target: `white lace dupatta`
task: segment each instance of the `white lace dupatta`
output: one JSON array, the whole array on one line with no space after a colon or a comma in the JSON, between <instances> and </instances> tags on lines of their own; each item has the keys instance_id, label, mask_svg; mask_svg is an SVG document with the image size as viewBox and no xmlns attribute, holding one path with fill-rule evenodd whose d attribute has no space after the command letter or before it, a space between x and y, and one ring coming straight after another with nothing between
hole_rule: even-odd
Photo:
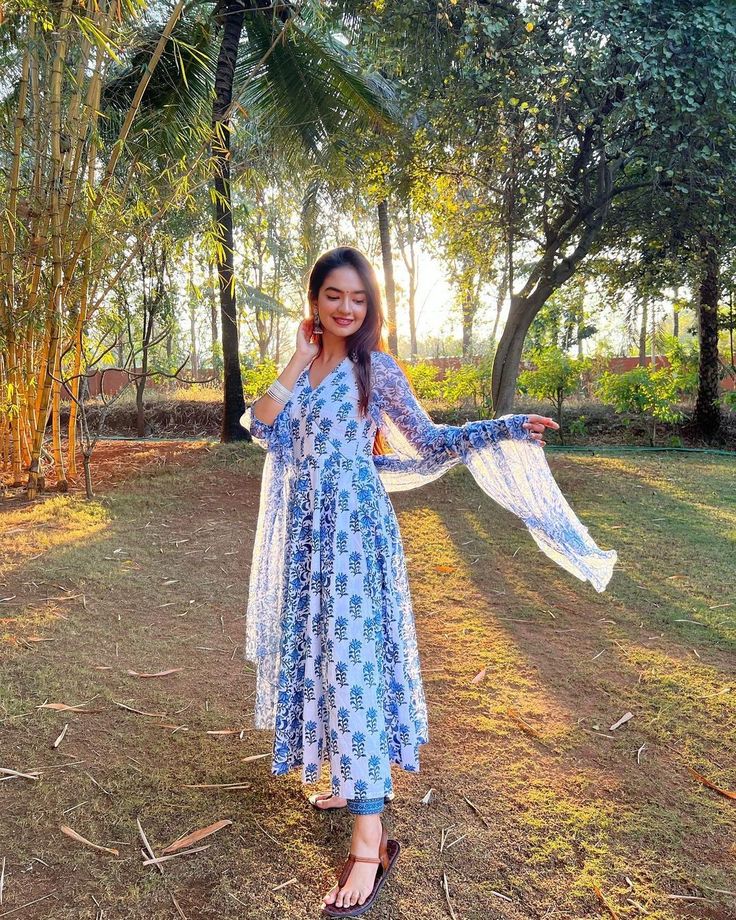
<instances>
[{"instance_id":1,"label":"white lace dupatta","mask_svg":"<svg viewBox=\"0 0 736 920\"><path fill-rule=\"evenodd\" d=\"M388 493L416 488L431 482L462 461L485 494L522 520L540 549L565 570L602 592L610 580L617 558L616 550L601 551L573 511L553 478L542 446L522 427L527 415L507 415L500 418L468 422L461 426L435 424L415 397L400 366L385 352L372 352L373 392L370 408L371 414L392 448L392 454L373 456L379 477ZM267 452L262 475L260 501L251 566L246 617L245 658L257 664L255 727L273 728L278 690L280 621L288 547L287 530L288 503L294 472L289 400L270 427L254 418L249 405L239 421Z\"/></svg>"}]
</instances>

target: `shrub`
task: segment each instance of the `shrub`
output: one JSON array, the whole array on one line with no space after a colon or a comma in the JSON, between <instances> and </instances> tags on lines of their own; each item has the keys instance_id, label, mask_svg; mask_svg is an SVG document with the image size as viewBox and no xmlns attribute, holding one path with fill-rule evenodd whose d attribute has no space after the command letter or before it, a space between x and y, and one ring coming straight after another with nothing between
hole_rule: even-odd
<instances>
[{"instance_id":1,"label":"shrub","mask_svg":"<svg viewBox=\"0 0 736 920\"><path fill-rule=\"evenodd\" d=\"M537 366L533 369L519 373L519 389L534 398L551 402L555 409L559 426L560 442L564 444L564 433L562 415L562 409L565 399L581 389L584 372L590 367L590 360L586 358L574 358L567 355L556 346L531 351L530 360Z\"/></svg>"},{"instance_id":2,"label":"shrub","mask_svg":"<svg viewBox=\"0 0 736 920\"><path fill-rule=\"evenodd\" d=\"M685 342L668 333L664 340L663 351L670 363L674 386L679 395L687 397L697 394L698 384L699 355L697 341Z\"/></svg>"},{"instance_id":3,"label":"shrub","mask_svg":"<svg viewBox=\"0 0 736 920\"><path fill-rule=\"evenodd\" d=\"M679 421L683 415L675 405L678 395L678 376L671 366L652 370L651 364L620 374L606 372L600 377L597 387L597 394L602 401L611 405L621 414L626 423L636 420L643 422L648 430L650 445L654 447L657 422L666 422Z\"/></svg>"},{"instance_id":4,"label":"shrub","mask_svg":"<svg viewBox=\"0 0 736 920\"><path fill-rule=\"evenodd\" d=\"M269 358L266 361L259 363L252 367L245 367L241 368L246 402L253 400L263 394L279 375L277 367L274 361Z\"/></svg>"},{"instance_id":5,"label":"shrub","mask_svg":"<svg viewBox=\"0 0 736 920\"><path fill-rule=\"evenodd\" d=\"M442 384L438 379L439 369L433 365L422 363L415 364L406 366L406 372L419 400L435 400L441 398L442 392Z\"/></svg>"}]
</instances>

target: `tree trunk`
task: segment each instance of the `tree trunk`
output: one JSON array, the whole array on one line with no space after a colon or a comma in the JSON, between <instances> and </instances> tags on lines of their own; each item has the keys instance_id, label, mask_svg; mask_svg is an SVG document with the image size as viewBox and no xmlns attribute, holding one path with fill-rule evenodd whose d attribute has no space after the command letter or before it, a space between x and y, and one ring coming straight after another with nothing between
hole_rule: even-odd
<instances>
[{"instance_id":1,"label":"tree trunk","mask_svg":"<svg viewBox=\"0 0 736 920\"><path fill-rule=\"evenodd\" d=\"M212 342L211 355L213 375L219 376L217 345L219 339L216 286L214 267L212 261L208 259L208 294L210 307L211 344Z\"/></svg>"},{"instance_id":2,"label":"tree trunk","mask_svg":"<svg viewBox=\"0 0 736 920\"><path fill-rule=\"evenodd\" d=\"M410 283L409 300L408 310L409 314L410 338L410 344L411 360L414 361L418 358L418 349L416 331L416 289L412 283Z\"/></svg>"},{"instance_id":3,"label":"tree trunk","mask_svg":"<svg viewBox=\"0 0 736 920\"><path fill-rule=\"evenodd\" d=\"M641 311L639 337L639 366L646 366L646 346L647 336L648 314L648 300L644 296L641 303Z\"/></svg>"},{"instance_id":4,"label":"tree trunk","mask_svg":"<svg viewBox=\"0 0 736 920\"><path fill-rule=\"evenodd\" d=\"M461 294L462 326L462 355L464 360L467 360L472 353L472 340L474 313L475 313L474 305L471 299L473 296L469 285Z\"/></svg>"},{"instance_id":5,"label":"tree trunk","mask_svg":"<svg viewBox=\"0 0 736 920\"><path fill-rule=\"evenodd\" d=\"M530 296L525 298L512 294L509 316L497 348L493 365L492 383L494 414L498 416L512 411L520 362L526 335L533 320L552 292L552 287L539 285Z\"/></svg>"},{"instance_id":6,"label":"tree trunk","mask_svg":"<svg viewBox=\"0 0 736 920\"><path fill-rule=\"evenodd\" d=\"M698 390L694 418L695 427L708 439L718 435L721 423L721 415L719 401L718 311L719 289L719 270L718 253L715 242L712 238L704 237L702 241L702 271L698 305L700 336L699 375Z\"/></svg>"},{"instance_id":7,"label":"tree trunk","mask_svg":"<svg viewBox=\"0 0 736 920\"><path fill-rule=\"evenodd\" d=\"M241 0L225 0L220 9L222 20L222 40L217 63L215 82L216 97L213 106L213 124L215 135L212 146L214 175L216 230L219 244L217 248L217 267L220 297L223 363L223 411L221 431L221 441L251 440L249 435L239 422L245 406L239 357L239 343L235 289L233 225L230 173L230 113L235 65L244 22L245 8Z\"/></svg>"},{"instance_id":8,"label":"tree trunk","mask_svg":"<svg viewBox=\"0 0 736 920\"><path fill-rule=\"evenodd\" d=\"M378 205L378 218L387 305L387 318L389 330L388 339L389 349L394 355L398 355L398 341L396 323L396 303L393 270L393 264L387 199L383 199Z\"/></svg>"}]
</instances>

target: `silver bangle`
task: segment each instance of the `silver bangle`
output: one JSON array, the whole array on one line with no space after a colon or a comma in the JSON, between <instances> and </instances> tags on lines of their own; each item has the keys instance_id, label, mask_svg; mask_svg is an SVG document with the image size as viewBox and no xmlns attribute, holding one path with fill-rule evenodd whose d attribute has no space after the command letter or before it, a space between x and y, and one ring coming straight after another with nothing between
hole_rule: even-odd
<instances>
[{"instance_id":1,"label":"silver bangle","mask_svg":"<svg viewBox=\"0 0 736 920\"><path fill-rule=\"evenodd\" d=\"M275 380L271 385L266 392L268 395L276 401L282 403L286 403L290 397L292 392L277 380Z\"/></svg>"}]
</instances>

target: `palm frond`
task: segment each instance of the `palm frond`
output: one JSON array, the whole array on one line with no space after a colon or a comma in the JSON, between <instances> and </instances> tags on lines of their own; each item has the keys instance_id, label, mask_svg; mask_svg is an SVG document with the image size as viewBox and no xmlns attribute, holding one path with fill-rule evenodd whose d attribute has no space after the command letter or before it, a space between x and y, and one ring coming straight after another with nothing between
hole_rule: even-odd
<instances>
[{"instance_id":1,"label":"palm frond","mask_svg":"<svg viewBox=\"0 0 736 920\"><path fill-rule=\"evenodd\" d=\"M349 48L340 43L334 33L326 32L318 17L310 15L308 7L305 15L283 22L254 11L247 14L244 29L248 43L241 49L235 75L234 97L249 117L255 119L287 149L297 141L313 155L319 154L333 135L370 129L389 130L395 121L392 87L379 74L366 74Z\"/></svg>"},{"instance_id":2,"label":"palm frond","mask_svg":"<svg viewBox=\"0 0 736 920\"><path fill-rule=\"evenodd\" d=\"M254 310L259 309L264 312L268 312L285 317L290 315L287 307L281 302L255 287L247 284L244 287L246 304Z\"/></svg>"},{"instance_id":3,"label":"palm frond","mask_svg":"<svg viewBox=\"0 0 736 920\"><path fill-rule=\"evenodd\" d=\"M128 145L142 160L162 154L181 156L197 148L210 124L216 59L211 20L207 18L178 22L143 97ZM123 66L115 68L103 88L101 105L104 116L104 138L114 140L120 120L126 112L160 35L160 26L148 26L137 33L134 42L135 51L129 55Z\"/></svg>"}]
</instances>

